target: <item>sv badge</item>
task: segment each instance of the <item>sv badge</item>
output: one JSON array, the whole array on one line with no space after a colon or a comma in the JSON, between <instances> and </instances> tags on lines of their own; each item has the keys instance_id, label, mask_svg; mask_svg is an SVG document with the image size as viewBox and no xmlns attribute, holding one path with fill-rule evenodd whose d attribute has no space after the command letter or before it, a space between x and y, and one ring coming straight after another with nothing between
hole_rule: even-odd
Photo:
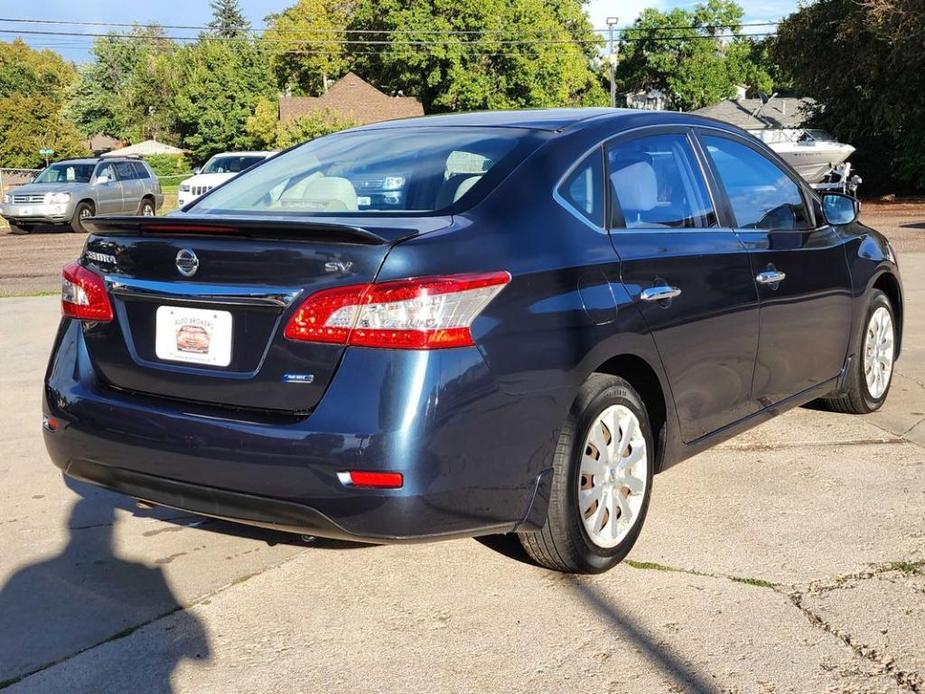
<instances>
[{"instance_id":1,"label":"sv badge","mask_svg":"<svg viewBox=\"0 0 925 694\"><path fill-rule=\"evenodd\" d=\"M349 272L353 265L353 262L330 261L325 263L325 272L331 272L344 273Z\"/></svg>"}]
</instances>

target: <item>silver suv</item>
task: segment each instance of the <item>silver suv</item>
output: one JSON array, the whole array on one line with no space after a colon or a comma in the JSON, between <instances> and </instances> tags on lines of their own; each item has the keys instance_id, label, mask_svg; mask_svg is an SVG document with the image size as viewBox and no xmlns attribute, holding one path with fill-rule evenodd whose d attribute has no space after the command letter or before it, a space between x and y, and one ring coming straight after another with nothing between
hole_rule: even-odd
<instances>
[{"instance_id":1,"label":"silver suv","mask_svg":"<svg viewBox=\"0 0 925 694\"><path fill-rule=\"evenodd\" d=\"M139 159L120 157L104 157L61 161L48 166L33 181L3 195L0 215L8 221L14 233L28 233L36 224L68 224L74 232L85 232L83 221L89 217L116 214L134 214L152 216L163 203L163 196L159 182L147 163Z\"/></svg>"}]
</instances>

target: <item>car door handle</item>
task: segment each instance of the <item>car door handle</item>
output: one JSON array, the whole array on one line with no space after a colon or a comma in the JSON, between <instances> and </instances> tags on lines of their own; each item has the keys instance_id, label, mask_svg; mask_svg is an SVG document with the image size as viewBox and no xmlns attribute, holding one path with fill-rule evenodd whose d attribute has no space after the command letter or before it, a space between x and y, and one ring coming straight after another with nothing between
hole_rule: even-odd
<instances>
[{"instance_id":1,"label":"car door handle","mask_svg":"<svg viewBox=\"0 0 925 694\"><path fill-rule=\"evenodd\" d=\"M668 300L679 296L682 292L680 288L666 285L658 285L642 290L640 294L641 300L650 302Z\"/></svg>"},{"instance_id":2,"label":"car door handle","mask_svg":"<svg viewBox=\"0 0 925 694\"><path fill-rule=\"evenodd\" d=\"M778 284L786 278L786 273L775 270L770 270L759 273L756 277L756 281L760 284L765 285L771 285Z\"/></svg>"}]
</instances>

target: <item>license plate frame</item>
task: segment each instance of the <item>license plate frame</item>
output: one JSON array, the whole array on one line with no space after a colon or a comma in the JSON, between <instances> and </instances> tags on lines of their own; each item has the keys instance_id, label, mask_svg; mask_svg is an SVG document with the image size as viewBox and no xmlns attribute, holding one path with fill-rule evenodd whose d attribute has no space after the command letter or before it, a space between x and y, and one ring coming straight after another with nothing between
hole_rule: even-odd
<instances>
[{"instance_id":1,"label":"license plate frame","mask_svg":"<svg viewBox=\"0 0 925 694\"><path fill-rule=\"evenodd\" d=\"M218 367L228 367L231 362L233 342L233 318L231 312L217 309L162 305L157 308L155 318L155 354L159 360L188 364Z\"/></svg>"}]
</instances>

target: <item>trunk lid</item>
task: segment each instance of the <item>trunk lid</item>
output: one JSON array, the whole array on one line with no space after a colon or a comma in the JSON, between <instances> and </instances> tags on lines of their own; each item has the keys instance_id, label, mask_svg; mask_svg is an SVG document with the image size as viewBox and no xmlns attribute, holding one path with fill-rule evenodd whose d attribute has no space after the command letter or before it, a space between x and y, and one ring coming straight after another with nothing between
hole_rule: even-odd
<instances>
[{"instance_id":1,"label":"trunk lid","mask_svg":"<svg viewBox=\"0 0 925 694\"><path fill-rule=\"evenodd\" d=\"M355 226L356 220L244 219L178 216L161 218L128 217L92 219L83 262L104 276L116 318L110 323L85 323L84 335L89 355L100 378L112 387L157 396L237 408L305 412L313 410L336 371L345 348L341 345L295 342L282 336L288 318L308 295L323 289L373 281L393 241L448 224L447 218L390 219L377 226Z\"/></svg>"}]
</instances>

